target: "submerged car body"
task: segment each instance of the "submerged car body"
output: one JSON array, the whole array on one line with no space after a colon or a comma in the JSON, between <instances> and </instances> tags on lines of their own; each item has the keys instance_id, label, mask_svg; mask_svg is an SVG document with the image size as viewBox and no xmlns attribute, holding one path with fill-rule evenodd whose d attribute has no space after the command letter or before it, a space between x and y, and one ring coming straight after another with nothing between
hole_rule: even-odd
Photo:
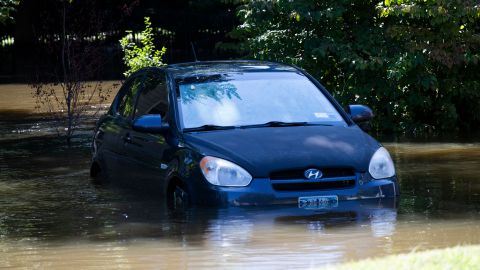
<instances>
[{"instance_id":1,"label":"submerged car body","mask_svg":"<svg viewBox=\"0 0 480 270\"><path fill-rule=\"evenodd\" d=\"M345 112L319 82L298 68L283 64L257 61L220 61L177 64L159 68L146 68L132 75L124 84L116 96L108 113L98 121L93 140L92 176L101 181L110 181L147 190L161 195L174 204L217 205L261 205L293 203L302 208L335 208L340 201L373 198L395 198L399 192L394 166L388 152L374 139L368 135L356 124L368 121L373 115L368 106L350 105Z\"/></svg>"}]
</instances>

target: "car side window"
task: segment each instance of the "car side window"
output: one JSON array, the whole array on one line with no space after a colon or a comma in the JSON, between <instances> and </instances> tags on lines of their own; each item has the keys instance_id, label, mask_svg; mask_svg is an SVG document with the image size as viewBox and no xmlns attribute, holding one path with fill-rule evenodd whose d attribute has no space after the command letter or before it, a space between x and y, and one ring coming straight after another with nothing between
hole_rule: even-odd
<instances>
[{"instance_id":1,"label":"car side window","mask_svg":"<svg viewBox=\"0 0 480 270\"><path fill-rule=\"evenodd\" d=\"M158 72L150 73L146 75L143 89L140 94L136 109L135 115L136 117L147 114L160 114L162 118L166 118L168 111L168 93L165 74Z\"/></svg>"},{"instance_id":2,"label":"car side window","mask_svg":"<svg viewBox=\"0 0 480 270\"><path fill-rule=\"evenodd\" d=\"M124 94L120 101L118 109L118 113L125 118L131 118L134 111L135 101L135 99L139 90L141 89L143 76L138 76L129 81L127 86L126 87Z\"/></svg>"}]
</instances>

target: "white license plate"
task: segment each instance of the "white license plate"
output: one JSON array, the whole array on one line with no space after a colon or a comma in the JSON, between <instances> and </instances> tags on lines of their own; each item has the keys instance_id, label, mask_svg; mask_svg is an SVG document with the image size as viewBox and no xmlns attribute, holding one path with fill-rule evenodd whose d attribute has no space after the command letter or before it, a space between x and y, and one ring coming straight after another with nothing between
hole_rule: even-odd
<instances>
[{"instance_id":1,"label":"white license plate","mask_svg":"<svg viewBox=\"0 0 480 270\"><path fill-rule=\"evenodd\" d=\"M298 200L298 207L304 209L326 209L331 208L338 207L338 196L334 195L329 195L327 196L319 196L299 197Z\"/></svg>"}]
</instances>

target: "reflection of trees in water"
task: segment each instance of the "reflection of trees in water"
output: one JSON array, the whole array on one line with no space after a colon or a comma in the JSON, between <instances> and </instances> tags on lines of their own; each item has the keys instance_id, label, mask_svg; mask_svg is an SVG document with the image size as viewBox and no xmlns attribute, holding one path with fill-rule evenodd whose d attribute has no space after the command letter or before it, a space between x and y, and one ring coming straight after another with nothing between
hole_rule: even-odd
<instances>
[{"instance_id":1,"label":"reflection of trees in water","mask_svg":"<svg viewBox=\"0 0 480 270\"><path fill-rule=\"evenodd\" d=\"M182 102L185 104L190 103L193 101L197 101L201 99L213 99L219 102L223 99L227 98L232 99L235 97L241 100L240 96L237 92L236 86L231 83L227 82L208 82L206 83L195 84L189 85L184 85L181 90Z\"/></svg>"}]
</instances>

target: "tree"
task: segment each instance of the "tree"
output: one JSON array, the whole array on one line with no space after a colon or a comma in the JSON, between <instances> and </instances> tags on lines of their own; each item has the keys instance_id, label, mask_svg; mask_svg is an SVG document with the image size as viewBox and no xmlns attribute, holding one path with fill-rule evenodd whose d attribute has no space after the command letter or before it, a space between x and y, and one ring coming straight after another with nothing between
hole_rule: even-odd
<instances>
[{"instance_id":1,"label":"tree","mask_svg":"<svg viewBox=\"0 0 480 270\"><path fill-rule=\"evenodd\" d=\"M162 60L163 57L166 52L166 48L164 47L160 50L156 50L154 43L154 38L153 31L149 17L145 17L144 20L145 24L145 28L142 32L140 42L142 46L140 47L136 44L129 40L133 39L131 30L126 32L129 33L120 40L120 44L124 53L123 61L127 67L127 71L123 73L127 77L136 71L142 68L147 67L160 67L165 65Z\"/></svg>"},{"instance_id":2,"label":"tree","mask_svg":"<svg viewBox=\"0 0 480 270\"><path fill-rule=\"evenodd\" d=\"M111 89L104 89L101 81L91 81L102 66L101 47L91 42L92 36L100 32L100 16L92 13L85 5L88 1L80 4L84 7L80 8L71 1L63 0L61 4L61 29L59 41L55 35L46 37L53 39L47 42L59 58L61 68L52 74L39 73L36 81L32 84L33 96L36 100L38 109L47 112L55 121L57 133L64 136L69 145L75 132L84 121L88 120L92 103L103 103L108 97ZM79 25L77 20L82 20L87 25ZM88 12L89 16L85 16L84 12ZM98 108L93 114L99 111Z\"/></svg>"},{"instance_id":3,"label":"tree","mask_svg":"<svg viewBox=\"0 0 480 270\"><path fill-rule=\"evenodd\" d=\"M385 26L386 36L390 44L402 44L401 50L393 52L387 65L388 77L393 89L401 94L404 109L403 117L414 124L420 131L426 128L430 129L453 130L458 128L468 131L475 131L480 123L480 83L478 79L480 72L480 6L478 1L448 0L390 0L378 4L379 16Z\"/></svg>"}]
</instances>

